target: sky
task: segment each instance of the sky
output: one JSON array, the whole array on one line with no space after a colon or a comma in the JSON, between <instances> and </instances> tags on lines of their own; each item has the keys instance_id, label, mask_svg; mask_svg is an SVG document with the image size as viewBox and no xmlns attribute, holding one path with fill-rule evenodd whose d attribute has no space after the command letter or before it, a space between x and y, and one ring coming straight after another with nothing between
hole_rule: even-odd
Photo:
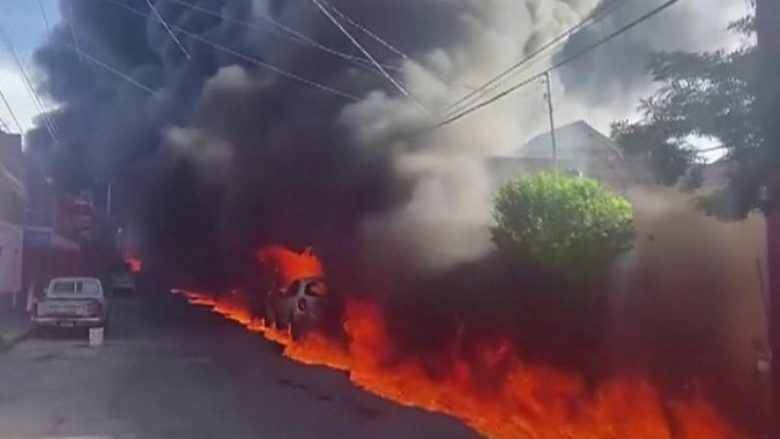
<instances>
[{"instance_id":1,"label":"sky","mask_svg":"<svg viewBox=\"0 0 780 439\"><path fill-rule=\"evenodd\" d=\"M32 55L35 49L43 43L47 35L47 31L39 4L39 0L3 0L3 10L0 16L0 27L9 37L14 48L32 74ZM0 44L0 89L7 98L12 109L23 129L27 129L33 126L33 119L38 112L34 102L27 91L15 64L4 44ZM48 20L52 25L59 20L58 0L40 0L40 4L44 7ZM6 125L11 132L19 132L13 118L4 104L0 101L0 121Z\"/></svg>"}]
</instances>

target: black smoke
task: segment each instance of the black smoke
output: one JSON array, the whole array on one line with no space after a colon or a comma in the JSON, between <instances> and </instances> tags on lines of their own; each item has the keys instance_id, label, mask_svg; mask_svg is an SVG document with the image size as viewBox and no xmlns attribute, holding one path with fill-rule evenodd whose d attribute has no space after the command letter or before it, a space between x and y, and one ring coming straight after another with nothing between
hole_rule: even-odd
<instances>
[{"instance_id":1,"label":"black smoke","mask_svg":"<svg viewBox=\"0 0 780 439\"><path fill-rule=\"evenodd\" d=\"M189 55L189 59L151 13L145 0L71 0L60 3L64 22L55 28L49 42L35 53L35 61L45 74L42 92L63 106L52 115L60 130L58 146L34 131L30 150L45 158L58 184L69 190L89 189L96 180L114 180L129 194L125 201L133 204L128 221L140 223L148 252L178 268L196 272L228 254L249 250L263 243L280 241L295 245L331 243L352 232L363 216L388 208L405 198L405 184L393 174L389 150L363 148L351 142L336 120L349 99L287 78L228 51L233 51L359 98L374 90L390 90L371 67L352 64L324 52L279 37L261 20L252 19L253 14L268 14L339 51L354 53L349 44L309 1L253 3L249 0L157 1L154 6L173 27ZM395 43L408 48L417 40L429 45L438 43L437 38L422 38L422 32L443 38L447 16L404 2L372 2L370 11L360 2L340 2L379 32L396 37ZM421 13L413 15L418 32L397 32L409 24L393 20L371 21L371 17L403 17L398 11L412 8ZM188 7L215 11L216 16ZM221 51L202 40L227 49ZM251 28L234 19L253 23ZM384 63L398 62L385 56Z\"/></svg>"}]
</instances>

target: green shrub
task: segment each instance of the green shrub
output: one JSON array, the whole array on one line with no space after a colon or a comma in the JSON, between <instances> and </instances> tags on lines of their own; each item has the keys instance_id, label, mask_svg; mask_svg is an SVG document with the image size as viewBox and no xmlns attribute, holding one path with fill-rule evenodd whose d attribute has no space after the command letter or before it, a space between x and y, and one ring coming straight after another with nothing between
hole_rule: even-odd
<instances>
[{"instance_id":1,"label":"green shrub","mask_svg":"<svg viewBox=\"0 0 780 439\"><path fill-rule=\"evenodd\" d=\"M542 173L537 175L512 181L502 187L495 199L493 215L497 224L493 231L493 239L500 250L527 258L543 266L575 280L593 279L603 273L614 259L632 247L634 235L632 206L626 198L592 178L575 177L557 173Z\"/></svg>"}]
</instances>

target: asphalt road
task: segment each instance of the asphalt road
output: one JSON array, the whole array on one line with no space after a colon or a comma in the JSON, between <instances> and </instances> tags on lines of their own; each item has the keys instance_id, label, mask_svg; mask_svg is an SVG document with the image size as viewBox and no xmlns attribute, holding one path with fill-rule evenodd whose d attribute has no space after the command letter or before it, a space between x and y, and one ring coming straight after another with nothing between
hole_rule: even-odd
<instances>
[{"instance_id":1,"label":"asphalt road","mask_svg":"<svg viewBox=\"0 0 780 439\"><path fill-rule=\"evenodd\" d=\"M82 437L128 438L271 438L290 439L331 438L422 438L476 438L476 434L455 420L443 416L401 407L352 387L343 373L322 368L304 366L283 358L279 347L203 310L198 310L168 295L155 298L125 298L114 301L111 330L103 347L90 348L84 331L68 332L30 338L0 356L0 438L45 438Z\"/></svg>"}]
</instances>

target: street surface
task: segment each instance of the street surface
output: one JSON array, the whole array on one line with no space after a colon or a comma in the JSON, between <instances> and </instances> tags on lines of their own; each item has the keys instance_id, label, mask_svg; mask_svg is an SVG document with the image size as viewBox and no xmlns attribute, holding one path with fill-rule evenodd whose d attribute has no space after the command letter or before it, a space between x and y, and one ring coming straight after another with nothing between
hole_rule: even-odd
<instances>
[{"instance_id":1,"label":"street surface","mask_svg":"<svg viewBox=\"0 0 780 439\"><path fill-rule=\"evenodd\" d=\"M57 438L70 437L131 438L251 438L309 439L314 438L476 438L476 434L455 420L443 416L401 407L354 388L343 373L322 368L304 366L283 358L279 347L205 310L192 307L172 295L154 297L118 298L113 303L111 327L104 347L89 348L85 331L39 335L22 342L9 351L0 353L0 438Z\"/></svg>"}]
</instances>

